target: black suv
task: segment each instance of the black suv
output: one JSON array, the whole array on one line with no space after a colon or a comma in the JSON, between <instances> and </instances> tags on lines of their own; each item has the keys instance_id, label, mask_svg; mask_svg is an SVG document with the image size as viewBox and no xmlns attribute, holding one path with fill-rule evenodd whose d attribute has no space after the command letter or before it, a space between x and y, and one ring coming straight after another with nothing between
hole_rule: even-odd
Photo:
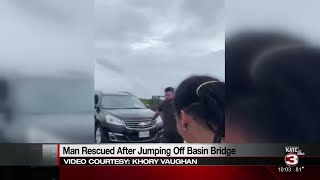
<instances>
[{"instance_id":1,"label":"black suv","mask_svg":"<svg viewBox=\"0 0 320 180\"><path fill-rule=\"evenodd\" d=\"M155 112L149 109L144 105L140 99L130 93L125 92L113 93L108 93L96 92L94 99L95 103L95 139L96 143L121 142L159 142L163 134L163 122L161 118L153 119Z\"/></svg>"}]
</instances>

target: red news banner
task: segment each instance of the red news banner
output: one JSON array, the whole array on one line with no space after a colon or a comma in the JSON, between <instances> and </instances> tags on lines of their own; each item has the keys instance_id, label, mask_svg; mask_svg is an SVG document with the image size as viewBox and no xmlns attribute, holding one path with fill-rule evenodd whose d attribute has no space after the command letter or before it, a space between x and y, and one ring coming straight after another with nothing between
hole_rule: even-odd
<instances>
[{"instance_id":1,"label":"red news banner","mask_svg":"<svg viewBox=\"0 0 320 180\"><path fill-rule=\"evenodd\" d=\"M75 166L81 165L92 166L100 165L105 166L137 166L145 165L147 166L190 165L194 166L199 165L268 165L279 166L279 171L292 171L292 167L296 171L301 171L305 168L298 165L318 165L317 157L308 158L307 154L314 155L319 152L312 150L312 147L305 147L309 152L305 154L304 150L296 146L269 145L269 146L258 144L239 145L233 144L108 144L90 145L72 144L70 145L64 144L59 146L59 161L60 165Z\"/></svg>"},{"instance_id":2,"label":"red news banner","mask_svg":"<svg viewBox=\"0 0 320 180\"><path fill-rule=\"evenodd\" d=\"M250 179L254 178L265 179L293 179L305 177L312 179L308 175L314 175L317 168L320 164L320 159L317 155L320 151L319 146L308 145L294 146L277 144L273 145L253 144L194 144L112 144L90 145L65 145L59 145L59 160L62 177L69 178L75 177L79 179L105 178L108 171L108 178L129 178L141 176L142 171L145 178L162 179L170 176L171 178L175 177L190 179L199 178L203 179L222 178L226 179L243 178ZM71 173L77 171L77 175Z\"/></svg>"}]
</instances>

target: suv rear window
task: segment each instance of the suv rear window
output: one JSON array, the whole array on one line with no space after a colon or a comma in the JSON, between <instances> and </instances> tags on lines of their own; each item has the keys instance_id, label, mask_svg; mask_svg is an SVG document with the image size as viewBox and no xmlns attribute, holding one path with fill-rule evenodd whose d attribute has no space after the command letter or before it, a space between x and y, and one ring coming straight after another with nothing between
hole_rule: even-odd
<instances>
[{"instance_id":1,"label":"suv rear window","mask_svg":"<svg viewBox=\"0 0 320 180\"><path fill-rule=\"evenodd\" d=\"M136 97L131 95L103 95L101 98L101 104L102 108L107 109L146 109L146 107L139 98Z\"/></svg>"}]
</instances>

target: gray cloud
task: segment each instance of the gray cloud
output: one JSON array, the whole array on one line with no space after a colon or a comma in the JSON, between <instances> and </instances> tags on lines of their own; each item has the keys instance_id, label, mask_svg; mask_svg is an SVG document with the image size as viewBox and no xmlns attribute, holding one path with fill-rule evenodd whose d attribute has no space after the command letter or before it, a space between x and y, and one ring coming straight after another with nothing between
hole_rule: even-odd
<instances>
[{"instance_id":1,"label":"gray cloud","mask_svg":"<svg viewBox=\"0 0 320 180\"><path fill-rule=\"evenodd\" d=\"M227 16L226 21L227 33L228 35L241 30L251 29L262 30L279 30L292 33L309 40L312 42L319 44L320 40L320 34L318 33L320 29L320 24L316 22L319 15L319 10L320 2L317 0L309 0L306 4L306 1L298 0L293 1L291 0L274 1L266 0L261 0L257 1L253 0L243 0L241 1L227 1L226 7L226 12Z\"/></svg>"},{"instance_id":2,"label":"gray cloud","mask_svg":"<svg viewBox=\"0 0 320 180\"><path fill-rule=\"evenodd\" d=\"M108 59L104 58L97 58L96 61L97 65L100 66L104 67L106 70L110 70L118 73L122 73L123 72L122 68L118 66L113 63L110 63Z\"/></svg>"},{"instance_id":3,"label":"gray cloud","mask_svg":"<svg viewBox=\"0 0 320 180\"><path fill-rule=\"evenodd\" d=\"M220 0L213 1L209 0L198 1L186 0L169 1L169 0L160 1L140 0L142 1L122 0L110 1L96 0L95 7L95 49L96 57L100 62L96 63L95 74L95 88L100 90L111 91L119 90L126 91L130 91L141 97L150 97L154 95L162 94L163 89L167 86L176 86L185 78L193 74L210 74L224 80L224 1ZM108 65L101 62L102 59L107 59ZM114 66L119 67L121 72L116 68L111 68Z\"/></svg>"}]
</instances>

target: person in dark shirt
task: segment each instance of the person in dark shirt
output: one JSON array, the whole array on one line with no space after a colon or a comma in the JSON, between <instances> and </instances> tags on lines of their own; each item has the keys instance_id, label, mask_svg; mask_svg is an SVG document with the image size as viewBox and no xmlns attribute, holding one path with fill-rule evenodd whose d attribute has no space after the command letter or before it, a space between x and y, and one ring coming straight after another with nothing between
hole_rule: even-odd
<instances>
[{"instance_id":1,"label":"person in dark shirt","mask_svg":"<svg viewBox=\"0 0 320 180\"><path fill-rule=\"evenodd\" d=\"M164 134L162 139L161 142L166 143L182 143L183 141L182 137L178 134L176 124L175 117L173 109L174 89L171 87L167 87L165 90L165 101L162 102L159 107L158 110L155 115L154 119L158 117L159 115L162 117L164 125Z\"/></svg>"},{"instance_id":2,"label":"person in dark shirt","mask_svg":"<svg viewBox=\"0 0 320 180\"><path fill-rule=\"evenodd\" d=\"M225 133L225 83L218 80L218 79L208 76L191 76L183 81L179 86L176 91L174 102L174 107L176 118L177 128L179 133L187 143L220 143L224 141Z\"/></svg>"}]
</instances>

